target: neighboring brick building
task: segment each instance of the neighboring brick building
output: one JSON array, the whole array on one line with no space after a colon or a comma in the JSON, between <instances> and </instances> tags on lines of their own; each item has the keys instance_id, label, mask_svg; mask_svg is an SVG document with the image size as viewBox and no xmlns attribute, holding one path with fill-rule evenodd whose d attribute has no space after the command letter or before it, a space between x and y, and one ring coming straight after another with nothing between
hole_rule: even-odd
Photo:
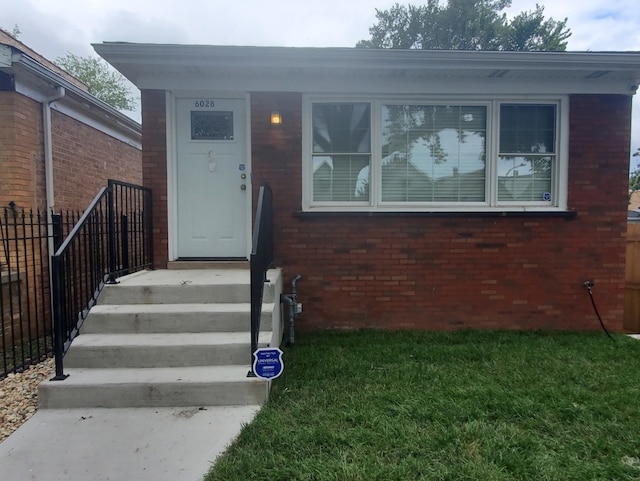
<instances>
[{"instance_id":1,"label":"neighboring brick building","mask_svg":"<svg viewBox=\"0 0 640 481\"><path fill-rule=\"evenodd\" d=\"M89 94L86 86L5 32L0 30L0 207L5 207L12 202L17 208L51 208L56 212L69 209L84 210L109 178L135 183L141 183L141 125ZM53 175L48 180L47 163Z\"/></svg>"},{"instance_id":2,"label":"neighboring brick building","mask_svg":"<svg viewBox=\"0 0 640 481\"><path fill-rule=\"evenodd\" d=\"M85 210L102 187L106 187L108 178L141 184L141 128L140 124L89 94L85 85L0 29L0 228L0 331L2 338L0 345L0 364L3 370L14 345L38 339L38 346L46 344L51 329L49 291L49 256L54 248L51 224L47 222L50 214L74 211L76 217ZM40 350L35 357L44 355L47 350Z\"/></svg>"},{"instance_id":3,"label":"neighboring brick building","mask_svg":"<svg viewBox=\"0 0 640 481\"><path fill-rule=\"evenodd\" d=\"M154 189L155 260L159 269L176 259L247 258L250 251L251 213L260 183L269 183L274 195L275 262L289 278L300 272L299 296L306 306L299 328L422 328L599 329L583 281L594 280L599 310L612 329L622 328L628 167L630 144L631 99L640 81L640 53L507 52L424 51L190 46L105 43L94 48L142 90L143 120L143 183ZM282 123L270 123L273 113L278 113Z\"/></svg>"}]
</instances>

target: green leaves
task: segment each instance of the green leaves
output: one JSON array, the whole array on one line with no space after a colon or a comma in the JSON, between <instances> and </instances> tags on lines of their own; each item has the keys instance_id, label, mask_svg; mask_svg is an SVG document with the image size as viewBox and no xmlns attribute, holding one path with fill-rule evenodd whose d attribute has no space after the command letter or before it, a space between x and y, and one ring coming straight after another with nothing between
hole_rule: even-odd
<instances>
[{"instance_id":1,"label":"green leaves","mask_svg":"<svg viewBox=\"0 0 640 481\"><path fill-rule=\"evenodd\" d=\"M56 64L80 80L87 85L89 93L108 104L117 109L130 111L135 109L135 100L125 82L124 77L111 69L107 63L97 58L91 57L82 57L68 52L64 57L58 57L55 61Z\"/></svg>"},{"instance_id":2,"label":"green leaves","mask_svg":"<svg viewBox=\"0 0 640 481\"><path fill-rule=\"evenodd\" d=\"M564 51L571 32L566 26L567 20L559 21L544 18L544 7L537 5L535 10L522 12L510 20L502 11L511 5L511 0L449 0L445 5L441 5L439 0L428 0L426 4L418 6L396 4L388 10L376 10L377 23L370 28L371 39L358 42L357 47L370 48L473 50L546 51Z\"/></svg>"}]
</instances>

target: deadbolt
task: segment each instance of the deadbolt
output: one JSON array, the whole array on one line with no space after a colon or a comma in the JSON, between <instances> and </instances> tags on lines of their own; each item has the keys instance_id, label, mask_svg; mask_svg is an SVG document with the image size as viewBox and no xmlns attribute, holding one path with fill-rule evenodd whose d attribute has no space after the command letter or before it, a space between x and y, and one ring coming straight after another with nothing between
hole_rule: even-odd
<instances>
[{"instance_id":1,"label":"deadbolt","mask_svg":"<svg viewBox=\"0 0 640 481\"><path fill-rule=\"evenodd\" d=\"M241 174L241 179L246 179L246 174L244 173Z\"/></svg>"},{"instance_id":2,"label":"deadbolt","mask_svg":"<svg viewBox=\"0 0 640 481\"><path fill-rule=\"evenodd\" d=\"M242 189L240 190L246 190L246 186L245 184L241 184L240 188Z\"/></svg>"}]
</instances>

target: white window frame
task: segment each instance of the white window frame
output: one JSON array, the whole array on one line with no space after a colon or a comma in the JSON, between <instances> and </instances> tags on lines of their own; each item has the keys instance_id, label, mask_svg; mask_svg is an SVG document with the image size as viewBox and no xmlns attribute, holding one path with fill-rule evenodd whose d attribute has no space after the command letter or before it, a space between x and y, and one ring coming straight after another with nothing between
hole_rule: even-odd
<instances>
[{"instance_id":1,"label":"white window frame","mask_svg":"<svg viewBox=\"0 0 640 481\"><path fill-rule=\"evenodd\" d=\"M519 96L462 96L456 97L432 96L428 97L402 96L340 96L304 95L302 107L302 210L306 212L489 212L493 211L508 212L554 212L567 211L569 99L567 95L544 96L527 95ZM381 202L381 174L382 130L381 109L384 104L420 105L475 105L486 106L486 153L485 176L485 201L464 203L428 202ZM312 104L317 103L364 103L371 104L371 145L369 202L313 202L312 133ZM499 147L500 108L502 103L524 105L556 105L555 157L553 167L551 193L551 202L498 202L498 183L497 170Z\"/></svg>"}]
</instances>

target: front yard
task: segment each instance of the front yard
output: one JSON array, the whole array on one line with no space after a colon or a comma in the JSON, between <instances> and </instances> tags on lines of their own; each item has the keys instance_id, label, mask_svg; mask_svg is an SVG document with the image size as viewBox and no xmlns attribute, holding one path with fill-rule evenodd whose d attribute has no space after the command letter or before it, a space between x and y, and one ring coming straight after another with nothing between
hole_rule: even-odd
<instances>
[{"instance_id":1,"label":"front yard","mask_svg":"<svg viewBox=\"0 0 640 481\"><path fill-rule=\"evenodd\" d=\"M360 331L300 333L294 348L284 350L285 373L275 382L270 401L208 474L206 481L287 480L323 481L334 480L364 481L383 480L640 480L640 342L618 334L613 344L603 333L495 332L466 331L453 333Z\"/></svg>"}]
</instances>

